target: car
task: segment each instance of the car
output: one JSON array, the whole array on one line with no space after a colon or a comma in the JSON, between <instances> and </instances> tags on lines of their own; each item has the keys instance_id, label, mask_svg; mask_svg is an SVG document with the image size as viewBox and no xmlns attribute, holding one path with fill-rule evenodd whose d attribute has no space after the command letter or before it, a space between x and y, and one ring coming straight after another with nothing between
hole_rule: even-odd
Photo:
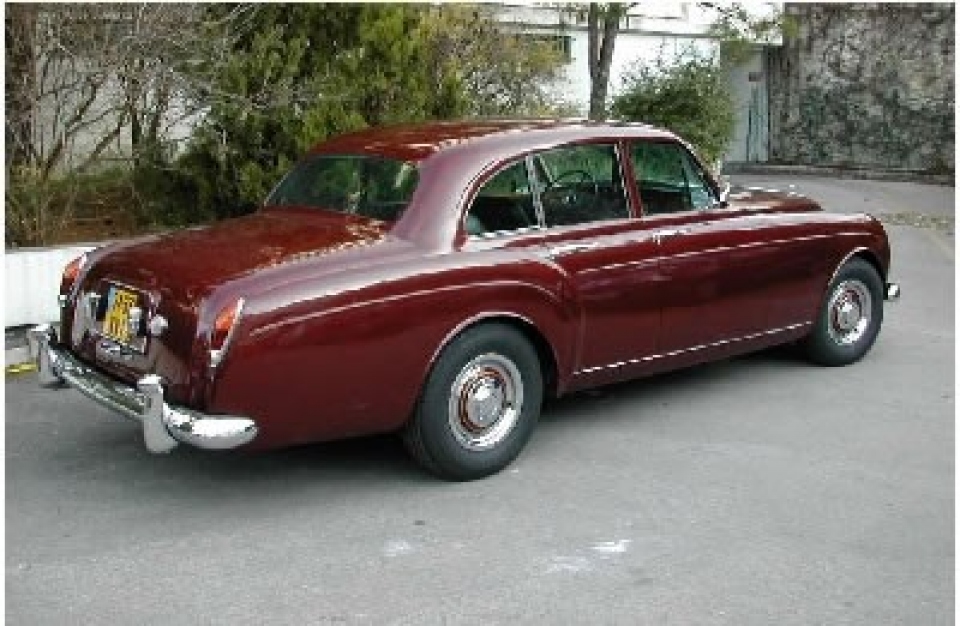
<instances>
[{"instance_id":1,"label":"car","mask_svg":"<svg viewBox=\"0 0 960 626\"><path fill-rule=\"evenodd\" d=\"M118 242L86 253L66 266L61 282L59 331L47 323L30 331L42 386L73 386L97 402L141 423L147 449L163 453L182 443L205 449L261 450L380 433L400 433L415 461L442 478L465 481L488 476L511 464L532 435L545 398L785 344L796 344L812 362L831 367L860 360L875 342L882 323L884 301L897 299L901 288L889 279L891 249L883 226L869 215L825 213L817 203L793 192L731 188L703 165L689 145L668 131L637 123L548 120L469 120L370 129L335 137L310 150L277 185L255 213L212 225Z\"/></svg>"}]
</instances>

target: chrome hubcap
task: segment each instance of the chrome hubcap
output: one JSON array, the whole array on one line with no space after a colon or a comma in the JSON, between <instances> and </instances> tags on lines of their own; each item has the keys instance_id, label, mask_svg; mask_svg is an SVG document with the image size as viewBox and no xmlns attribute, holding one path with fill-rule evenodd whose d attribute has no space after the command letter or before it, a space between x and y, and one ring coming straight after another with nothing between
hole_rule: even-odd
<instances>
[{"instance_id":1,"label":"chrome hubcap","mask_svg":"<svg viewBox=\"0 0 960 626\"><path fill-rule=\"evenodd\" d=\"M871 323L872 299L869 290L865 284L857 280L849 280L843 282L836 287L828 303L829 319L828 331L832 340L841 345L850 345L860 340L867 331Z\"/></svg>"},{"instance_id":2,"label":"chrome hubcap","mask_svg":"<svg viewBox=\"0 0 960 626\"><path fill-rule=\"evenodd\" d=\"M493 447L506 438L518 421L523 401L523 388L521 376L516 366L510 359L498 354L485 354L473 358L462 370L452 384L448 409L448 417L452 433L460 444L468 449L481 450Z\"/></svg>"}]
</instances>

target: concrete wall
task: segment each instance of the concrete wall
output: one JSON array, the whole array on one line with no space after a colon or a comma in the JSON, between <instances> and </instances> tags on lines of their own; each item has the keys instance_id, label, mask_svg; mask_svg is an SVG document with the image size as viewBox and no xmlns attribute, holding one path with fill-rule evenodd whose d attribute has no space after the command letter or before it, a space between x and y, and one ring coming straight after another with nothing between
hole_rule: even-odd
<instances>
[{"instance_id":1,"label":"concrete wall","mask_svg":"<svg viewBox=\"0 0 960 626\"><path fill-rule=\"evenodd\" d=\"M770 102L770 158L773 162L819 165L921 170L935 172L954 170L954 5L943 3L812 4L787 3L784 11L799 26L796 36L785 39L783 47L770 49L768 59Z\"/></svg>"},{"instance_id":2,"label":"concrete wall","mask_svg":"<svg viewBox=\"0 0 960 626\"><path fill-rule=\"evenodd\" d=\"M84 252L92 249L94 245L79 244L65 247L9 250L5 252L4 284L4 327L59 321L59 313L57 298L63 270L67 263Z\"/></svg>"}]
</instances>

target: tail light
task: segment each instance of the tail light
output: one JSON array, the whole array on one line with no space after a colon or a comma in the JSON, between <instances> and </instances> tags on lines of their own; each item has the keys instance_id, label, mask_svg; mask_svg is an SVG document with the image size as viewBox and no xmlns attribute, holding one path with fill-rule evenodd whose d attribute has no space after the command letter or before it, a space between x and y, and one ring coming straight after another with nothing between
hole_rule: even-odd
<instances>
[{"instance_id":1,"label":"tail light","mask_svg":"<svg viewBox=\"0 0 960 626\"><path fill-rule=\"evenodd\" d=\"M60 295L68 295L76 282L80 272L86 264L87 260L87 255L85 253L69 262L64 269L61 280Z\"/></svg>"},{"instance_id":2,"label":"tail light","mask_svg":"<svg viewBox=\"0 0 960 626\"><path fill-rule=\"evenodd\" d=\"M240 298L223 308L217 315L215 319L210 339L210 367L217 367L223 359L230 345L234 330L243 310L244 300Z\"/></svg>"}]
</instances>

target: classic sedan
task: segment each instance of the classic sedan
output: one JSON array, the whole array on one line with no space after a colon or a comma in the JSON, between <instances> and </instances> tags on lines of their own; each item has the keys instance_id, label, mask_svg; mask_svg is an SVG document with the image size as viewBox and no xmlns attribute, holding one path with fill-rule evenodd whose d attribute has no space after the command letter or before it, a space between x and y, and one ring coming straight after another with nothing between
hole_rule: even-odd
<instances>
[{"instance_id":1,"label":"classic sedan","mask_svg":"<svg viewBox=\"0 0 960 626\"><path fill-rule=\"evenodd\" d=\"M897 298L900 287L889 281L890 249L883 227L871 216L824 213L816 203L797 194L760 190L729 192L675 135L646 125L547 121L465 121L366 130L337 137L315 147L275 188L255 214L204 227L115 243L83 255L66 266L61 283L59 334L48 324L31 331L42 385L71 385L96 401L142 423L146 447L162 453L182 443L208 449L265 449L376 433L399 432L415 460L441 477L463 480L488 476L512 462L532 435L544 398L787 343L797 343L812 362L833 367L854 363L871 348L880 330L884 300Z\"/></svg>"}]
</instances>

